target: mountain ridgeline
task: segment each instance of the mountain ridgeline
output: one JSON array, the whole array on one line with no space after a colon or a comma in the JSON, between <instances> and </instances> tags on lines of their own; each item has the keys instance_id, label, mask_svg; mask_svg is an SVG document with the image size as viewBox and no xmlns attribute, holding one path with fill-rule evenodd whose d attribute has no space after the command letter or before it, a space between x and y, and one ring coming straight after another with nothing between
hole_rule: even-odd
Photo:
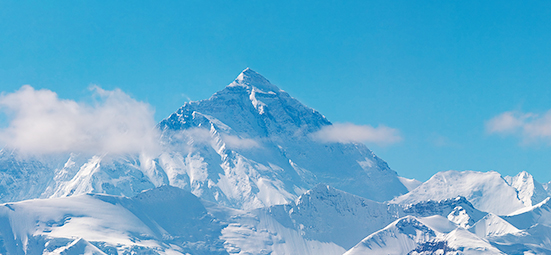
<instances>
[{"instance_id":1,"label":"mountain ridgeline","mask_svg":"<svg viewBox=\"0 0 551 255\"><path fill-rule=\"evenodd\" d=\"M254 71L246 69L230 84L207 100L187 103L157 125L161 150L151 155L151 151L133 155L123 155L70 153L66 155L25 155L7 147L0 151L0 215L0 254L273 254L337 255L348 254L454 254L551 254L551 183L540 184L526 171L514 176L503 176L496 172L452 171L439 172L424 183L400 177L363 144L320 141L312 134L332 125L323 115L299 102Z\"/></svg>"},{"instance_id":2,"label":"mountain ridgeline","mask_svg":"<svg viewBox=\"0 0 551 255\"><path fill-rule=\"evenodd\" d=\"M18 157L17 152L5 147L0 158L1 173L6 181L0 184L0 201L7 202L33 198L61 197L83 193L102 193L116 195L133 196L145 190L164 185L170 185L187 190L199 197L230 207L248 209L290 202L317 184L322 183L359 196L377 201L386 201L407 192L397 175L386 163L371 152L363 143L328 143L315 140L311 134L331 124L323 115L301 103L257 73L247 68L230 84L209 99L185 103L182 107L158 124L161 134L162 152L157 155L90 155L72 154L51 159ZM30 173L23 176L16 174L20 169ZM25 176L35 176L31 183Z\"/></svg>"}]
</instances>

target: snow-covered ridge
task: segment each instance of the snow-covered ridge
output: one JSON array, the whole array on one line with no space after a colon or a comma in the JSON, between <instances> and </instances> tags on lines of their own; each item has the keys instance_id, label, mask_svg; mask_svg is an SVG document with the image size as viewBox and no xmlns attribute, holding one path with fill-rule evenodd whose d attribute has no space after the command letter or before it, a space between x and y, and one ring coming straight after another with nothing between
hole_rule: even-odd
<instances>
[{"instance_id":1,"label":"snow-covered ridge","mask_svg":"<svg viewBox=\"0 0 551 255\"><path fill-rule=\"evenodd\" d=\"M548 237L550 232L548 199L528 210L509 216L500 216L479 211L463 197L437 201L426 201L415 204L403 205L376 202L335 189L327 185L319 184L299 197L295 202L250 210L233 209L198 198L190 192L170 186L163 186L140 193L131 198L93 193L66 197L24 201L0 205L0 252L31 254L81 254L87 252L94 254L111 254L125 252L171 254L332 254L355 254L439 254L514 254L520 249L538 254L548 254Z\"/></svg>"},{"instance_id":2,"label":"snow-covered ridge","mask_svg":"<svg viewBox=\"0 0 551 255\"><path fill-rule=\"evenodd\" d=\"M204 199L235 208L250 209L285 203L293 201L305 191L322 182L357 195L379 201L384 201L407 192L407 188L400 182L397 175L386 163L371 152L365 145L356 143L320 143L311 139L310 134L331 123L323 115L301 103L257 73L247 68L229 85L208 99L185 103L182 107L158 124L162 134L163 152L159 155L57 155L55 159L32 158L22 159L7 149L0 156L0 172L4 181L0 184L6 192L0 191L0 202L16 201L24 199L68 196L92 192L132 197L144 190L165 185L180 187Z\"/></svg>"},{"instance_id":3,"label":"snow-covered ridge","mask_svg":"<svg viewBox=\"0 0 551 255\"><path fill-rule=\"evenodd\" d=\"M0 206L0 254L114 254L118 253L157 254L377 254L551 254L551 209L547 184L541 185L527 171L510 178L496 172L448 171L438 173L424 183L400 177L362 143L321 143L311 139L311 134L331 124L323 115L304 105L251 69L246 69L229 85L208 99L187 103L158 124L162 137L163 151L157 155L142 154L136 155L90 155L78 154L47 156L24 156L6 147L0 151L0 202L6 202Z\"/></svg>"},{"instance_id":4,"label":"snow-covered ridge","mask_svg":"<svg viewBox=\"0 0 551 255\"><path fill-rule=\"evenodd\" d=\"M408 193L393 200L393 203L408 204L431 200L437 201L456 197L460 196L464 197L478 209L483 211L490 212L500 215L506 215L526 206L518 197L518 191L513 187L509 185L499 173L493 171L487 172L461 171L444 171L436 174L427 181Z\"/></svg>"}]
</instances>

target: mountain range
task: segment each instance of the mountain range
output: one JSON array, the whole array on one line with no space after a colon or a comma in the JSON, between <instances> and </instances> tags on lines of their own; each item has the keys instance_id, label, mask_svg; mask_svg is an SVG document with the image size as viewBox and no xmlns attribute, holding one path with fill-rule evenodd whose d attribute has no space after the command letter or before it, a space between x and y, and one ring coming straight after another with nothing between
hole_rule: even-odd
<instances>
[{"instance_id":1,"label":"mountain range","mask_svg":"<svg viewBox=\"0 0 551 255\"><path fill-rule=\"evenodd\" d=\"M28 155L7 147L0 150L0 202L5 203L0 206L0 254L551 254L551 215L549 183L540 184L526 171L514 176L501 176L498 172L452 171L439 172L423 183L401 177L362 143L346 142L330 142L318 139L316 133L333 124L317 111L304 105L251 69L245 69L234 81L208 99L187 103L158 124L160 151L120 155L106 153L94 155L79 153L48 155Z\"/></svg>"}]
</instances>

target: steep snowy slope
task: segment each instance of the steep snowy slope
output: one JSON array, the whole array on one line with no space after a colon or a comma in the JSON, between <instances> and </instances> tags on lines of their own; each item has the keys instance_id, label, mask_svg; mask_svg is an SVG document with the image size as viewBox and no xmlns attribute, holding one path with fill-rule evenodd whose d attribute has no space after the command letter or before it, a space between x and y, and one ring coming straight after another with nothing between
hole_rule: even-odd
<instances>
[{"instance_id":1,"label":"steep snowy slope","mask_svg":"<svg viewBox=\"0 0 551 255\"><path fill-rule=\"evenodd\" d=\"M403 215L398 205L387 205L369 200L319 184L315 189L306 192L294 203L247 211L229 208L207 201L202 201L189 192L170 186L164 186L141 193L131 198L99 194L85 194L66 197L24 201L0 205L0 253L27 254L59 253L78 254L91 250L93 254L134 252L141 254L157 253L226 254L313 254L341 255L365 236L383 227Z\"/></svg>"},{"instance_id":2,"label":"steep snowy slope","mask_svg":"<svg viewBox=\"0 0 551 255\"><path fill-rule=\"evenodd\" d=\"M422 182L415 179L410 179L402 177L399 177L399 179L406 188L410 191L416 188L420 185L422 184Z\"/></svg>"},{"instance_id":3,"label":"steep snowy slope","mask_svg":"<svg viewBox=\"0 0 551 255\"><path fill-rule=\"evenodd\" d=\"M452 222L464 228L468 228L484 217L486 213L480 211L473 207L474 206L463 197L457 197L455 198L438 201L432 201L432 200L420 202L415 204L403 205L405 214L421 217L426 217L436 215L445 217Z\"/></svg>"},{"instance_id":4,"label":"steep snowy slope","mask_svg":"<svg viewBox=\"0 0 551 255\"><path fill-rule=\"evenodd\" d=\"M23 157L17 154L15 151L4 148L5 149L0 150L0 202L17 201L40 197L52 183L54 176L53 172L45 162L41 162L39 159L31 157Z\"/></svg>"},{"instance_id":5,"label":"steep snowy slope","mask_svg":"<svg viewBox=\"0 0 551 255\"><path fill-rule=\"evenodd\" d=\"M3 148L0 152L0 202L10 202L36 198L60 197L88 193L100 193L118 195L133 196L143 191L169 183L163 169L159 167L158 159L141 155L84 155L80 154L58 155L21 155L16 151Z\"/></svg>"},{"instance_id":6,"label":"steep snowy slope","mask_svg":"<svg viewBox=\"0 0 551 255\"><path fill-rule=\"evenodd\" d=\"M498 216L490 214L473 226L470 231L482 237L482 236L496 247L506 254L551 254L551 209L549 206L549 198L536 205L522 209L508 216Z\"/></svg>"},{"instance_id":7,"label":"steep snowy slope","mask_svg":"<svg viewBox=\"0 0 551 255\"><path fill-rule=\"evenodd\" d=\"M551 235L551 228L543 225L536 225L527 229L517 232L500 235L486 237L487 240L503 252L507 254L551 254L551 239L549 238Z\"/></svg>"},{"instance_id":8,"label":"steep snowy slope","mask_svg":"<svg viewBox=\"0 0 551 255\"><path fill-rule=\"evenodd\" d=\"M243 254L327 254L341 254L368 235L376 231L404 215L400 207L396 205L389 205L369 200L321 184L300 196L296 202L248 211L234 210L231 215L226 215L229 211L214 204L208 208L211 213L230 225L222 231L227 251Z\"/></svg>"},{"instance_id":9,"label":"steep snowy slope","mask_svg":"<svg viewBox=\"0 0 551 255\"><path fill-rule=\"evenodd\" d=\"M345 253L345 255L376 254L402 255L408 253L416 248L419 244L428 242L434 240L437 236L438 232L435 231L419 221L414 216L408 216L395 221L383 229L368 236L350 250Z\"/></svg>"},{"instance_id":10,"label":"steep snowy slope","mask_svg":"<svg viewBox=\"0 0 551 255\"><path fill-rule=\"evenodd\" d=\"M204 198L237 208L252 208L289 202L317 183L326 183L339 189L367 198L379 201L387 200L408 191L395 174L382 159L377 157L361 143L324 143L313 140L311 134L332 123L316 111L303 105L254 71L246 69L230 85L207 100L186 103L177 111L159 124L165 143L175 149L163 155L160 162L167 173L171 185L188 185L193 193Z\"/></svg>"},{"instance_id":11,"label":"steep snowy slope","mask_svg":"<svg viewBox=\"0 0 551 255\"><path fill-rule=\"evenodd\" d=\"M508 222L503 219L495 214L489 213L485 217L481 219L475 224L474 224L470 230L478 236L482 238L486 238L492 236L499 236L507 234L511 234L520 232L520 230L515 227Z\"/></svg>"},{"instance_id":12,"label":"steep snowy slope","mask_svg":"<svg viewBox=\"0 0 551 255\"><path fill-rule=\"evenodd\" d=\"M304 192L319 183L325 183L359 196L379 201L384 201L407 192L397 175L385 162L373 154L365 145L357 143L329 143L316 140L311 134L332 123L316 111L303 105L254 71L246 69L229 85L206 100L187 103L158 125L162 133L163 152L158 155L76 155L56 155L54 160L45 156L35 160L25 160L6 149L0 155L0 173L3 177L0 186L0 201L17 201L30 198L59 197L91 192L118 195L133 196L144 190L163 185L171 185L185 189L202 198L235 208L258 208L293 201Z\"/></svg>"},{"instance_id":13,"label":"steep snowy slope","mask_svg":"<svg viewBox=\"0 0 551 255\"><path fill-rule=\"evenodd\" d=\"M509 185L501 176L499 173L491 171L490 172L458 171L444 171L436 174L427 181L415 189L408 193L393 200L393 203L407 204L416 203L423 201L432 200L436 201L460 196L464 197L478 209L486 212L490 212L499 215L506 215L526 206L517 196L517 190Z\"/></svg>"},{"instance_id":14,"label":"steep snowy slope","mask_svg":"<svg viewBox=\"0 0 551 255\"><path fill-rule=\"evenodd\" d=\"M405 215L401 207L394 205L390 205L369 200L335 189L329 186L320 184L299 197L296 202L285 205L278 206L274 206L268 209L270 215L283 224L287 224L291 227L298 230L305 238L317 240L324 242L332 242L344 248L349 249L367 235L376 231L384 227L395 220Z\"/></svg>"},{"instance_id":15,"label":"steep snowy slope","mask_svg":"<svg viewBox=\"0 0 551 255\"><path fill-rule=\"evenodd\" d=\"M542 185L535 180L532 175L531 175L525 171L523 171L513 177L507 176L503 178L511 185L511 186L517 190L518 197L526 206L530 206L535 205L539 203L549 196L549 195Z\"/></svg>"},{"instance_id":16,"label":"steep snowy slope","mask_svg":"<svg viewBox=\"0 0 551 255\"><path fill-rule=\"evenodd\" d=\"M224 225L209 215L199 199L190 193L174 187L165 186L139 194L132 198L95 194L87 194L69 197L27 201L4 204L0 209L0 254L83 254L85 250L95 254L131 253L136 254L180 254L188 252L195 254L227 254L223 247L223 242L218 238Z\"/></svg>"},{"instance_id":17,"label":"steep snowy slope","mask_svg":"<svg viewBox=\"0 0 551 255\"><path fill-rule=\"evenodd\" d=\"M536 224L542 224L547 226L551 226L551 202L550 198L548 198L536 205L529 207L523 208L509 215L501 217L516 227L520 229L526 229Z\"/></svg>"},{"instance_id":18,"label":"steep snowy slope","mask_svg":"<svg viewBox=\"0 0 551 255\"><path fill-rule=\"evenodd\" d=\"M491 245L488 241L482 239L462 228L449 228L453 224L440 216L434 216L426 218L417 218L413 216L407 216L394 222L385 228L370 235L344 254L347 255L388 254L388 255L417 254L463 254L467 255L474 254L505 254Z\"/></svg>"}]
</instances>

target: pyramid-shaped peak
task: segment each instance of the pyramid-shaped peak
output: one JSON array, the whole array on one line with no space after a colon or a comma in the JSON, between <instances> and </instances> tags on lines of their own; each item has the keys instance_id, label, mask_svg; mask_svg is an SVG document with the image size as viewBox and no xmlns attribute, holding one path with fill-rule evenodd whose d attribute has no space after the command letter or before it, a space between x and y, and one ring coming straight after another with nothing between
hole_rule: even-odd
<instances>
[{"instance_id":1,"label":"pyramid-shaped peak","mask_svg":"<svg viewBox=\"0 0 551 255\"><path fill-rule=\"evenodd\" d=\"M234 81L228 87L238 86L242 86L251 88L254 87L261 90L266 92L270 91L277 92L281 90L278 87L270 83L265 77L249 68L244 69Z\"/></svg>"},{"instance_id":2,"label":"pyramid-shaped peak","mask_svg":"<svg viewBox=\"0 0 551 255\"><path fill-rule=\"evenodd\" d=\"M520 172L515 176L518 178L528 179L529 178L533 178L533 176L527 172L526 171L522 171Z\"/></svg>"}]
</instances>

